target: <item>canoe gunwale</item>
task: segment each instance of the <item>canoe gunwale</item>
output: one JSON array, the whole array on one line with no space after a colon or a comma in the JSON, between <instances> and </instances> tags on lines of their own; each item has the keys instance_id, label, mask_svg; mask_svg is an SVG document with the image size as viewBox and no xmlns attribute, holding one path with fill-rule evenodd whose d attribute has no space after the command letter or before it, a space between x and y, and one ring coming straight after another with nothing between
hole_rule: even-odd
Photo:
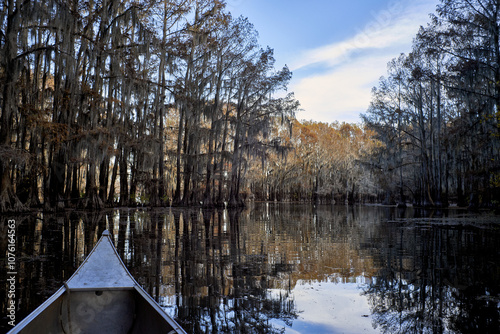
<instances>
[{"instance_id":1,"label":"canoe gunwale","mask_svg":"<svg viewBox=\"0 0 500 334\"><path fill-rule=\"evenodd\" d=\"M182 334L187 334L182 327L165 312L159 305L141 286L137 285L136 285L135 289L145 301L149 303L162 318L169 323L169 324L173 329L174 332Z\"/></svg>"},{"instance_id":2,"label":"canoe gunwale","mask_svg":"<svg viewBox=\"0 0 500 334\"><path fill-rule=\"evenodd\" d=\"M22 320L6 334L11 334L18 333L24 329L27 325L41 314L50 306L55 302L67 292L67 287L63 286L60 288L39 306L32 312Z\"/></svg>"}]
</instances>

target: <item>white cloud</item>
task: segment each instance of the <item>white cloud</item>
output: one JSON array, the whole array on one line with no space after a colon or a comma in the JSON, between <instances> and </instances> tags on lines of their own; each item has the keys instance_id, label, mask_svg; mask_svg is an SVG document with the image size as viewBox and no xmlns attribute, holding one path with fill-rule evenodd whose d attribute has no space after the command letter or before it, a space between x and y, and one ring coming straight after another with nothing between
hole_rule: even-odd
<instances>
[{"instance_id":1,"label":"white cloud","mask_svg":"<svg viewBox=\"0 0 500 334\"><path fill-rule=\"evenodd\" d=\"M371 96L371 88L376 82L385 68L387 61L387 57L383 55L376 58L372 56L361 57L352 62L347 65L339 67L325 74L306 77L291 87L301 104L303 110L297 117L300 119L311 119L329 123L335 120L350 122L359 122L359 116L360 112L364 112L369 104Z\"/></svg>"},{"instance_id":2,"label":"white cloud","mask_svg":"<svg viewBox=\"0 0 500 334\"><path fill-rule=\"evenodd\" d=\"M312 119L325 122L341 121L352 122L360 122L359 114L367 110L371 96L371 89L377 82L380 76L385 74L387 62L401 53L409 51L414 37L421 25L426 25L429 20L428 15L434 11L437 0L422 0L413 2L405 1L392 2L386 9L374 15L374 19L366 25L364 29L350 38L330 45L303 52L300 57L293 62L290 67L299 77L291 87L304 110L298 115L298 119ZM322 74L312 74L313 67L317 71L321 69Z\"/></svg>"}]
</instances>

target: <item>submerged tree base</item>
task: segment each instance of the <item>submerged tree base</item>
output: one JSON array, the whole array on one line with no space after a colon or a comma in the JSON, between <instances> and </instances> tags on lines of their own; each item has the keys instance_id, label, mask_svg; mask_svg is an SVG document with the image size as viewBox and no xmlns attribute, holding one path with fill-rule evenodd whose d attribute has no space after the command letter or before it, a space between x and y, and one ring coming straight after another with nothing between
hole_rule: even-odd
<instances>
[{"instance_id":1,"label":"submerged tree base","mask_svg":"<svg viewBox=\"0 0 500 334\"><path fill-rule=\"evenodd\" d=\"M2 176L0 187L0 212L23 212L28 211L27 207L22 203L14 192L10 183L9 174L7 170L5 170Z\"/></svg>"},{"instance_id":2,"label":"submerged tree base","mask_svg":"<svg viewBox=\"0 0 500 334\"><path fill-rule=\"evenodd\" d=\"M5 189L1 192L0 197L0 212L24 212L28 211L28 208L20 202L20 201L17 197L12 191L8 189Z\"/></svg>"}]
</instances>

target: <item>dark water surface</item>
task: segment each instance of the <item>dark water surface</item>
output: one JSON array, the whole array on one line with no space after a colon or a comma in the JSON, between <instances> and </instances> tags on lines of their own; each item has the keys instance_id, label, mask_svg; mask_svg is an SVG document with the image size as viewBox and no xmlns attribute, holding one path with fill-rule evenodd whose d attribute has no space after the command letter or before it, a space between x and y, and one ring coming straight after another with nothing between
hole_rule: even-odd
<instances>
[{"instance_id":1,"label":"dark water surface","mask_svg":"<svg viewBox=\"0 0 500 334\"><path fill-rule=\"evenodd\" d=\"M135 278L190 333L498 333L500 326L500 217L469 214L465 211L422 212L410 209L399 211L394 208L296 205L292 204L256 204L243 211L212 211L171 209L155 210L128 209L104 211L98 213L76 212L9 217L0 217L1 239L0 276L1 280L0 303L2 310L1 332L8 330L7 319L7 224L8 219L16 219L16 281L16 323L36 308L67 280L90 251L104 230L110 230L119 253Z\"/></svg>"}]
</instances>

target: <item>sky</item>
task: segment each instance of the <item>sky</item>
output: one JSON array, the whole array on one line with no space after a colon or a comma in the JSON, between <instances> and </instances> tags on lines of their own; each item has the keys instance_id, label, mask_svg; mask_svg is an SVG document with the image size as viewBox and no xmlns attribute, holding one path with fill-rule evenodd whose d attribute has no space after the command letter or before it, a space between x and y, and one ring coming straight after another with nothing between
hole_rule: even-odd
<instances>
[{"instance_id":1,"label":"sky","mask_svg":"<svg viewBox=\"0 0 500 334\"><path fill-rule=\"evenodd\" d=\"M227 0L227 8L235 18L241 15L247 17L258 32L260 46L273 48L276 61L275 67L279 69L287 65L293 73L293 77L288 87L288 92L294 92L296 98L301 104L301 111L296 115L299 120L305 119L330 123L335 122L361 123L360 114L366 112L370 102L372 88L377 85L380 77L386 74L387 62L403 53L410 52L413 39L421 26L426 26L430 21L429 14L434 13L439 0L232 0Z\"/></svg>"}]
</instances>

